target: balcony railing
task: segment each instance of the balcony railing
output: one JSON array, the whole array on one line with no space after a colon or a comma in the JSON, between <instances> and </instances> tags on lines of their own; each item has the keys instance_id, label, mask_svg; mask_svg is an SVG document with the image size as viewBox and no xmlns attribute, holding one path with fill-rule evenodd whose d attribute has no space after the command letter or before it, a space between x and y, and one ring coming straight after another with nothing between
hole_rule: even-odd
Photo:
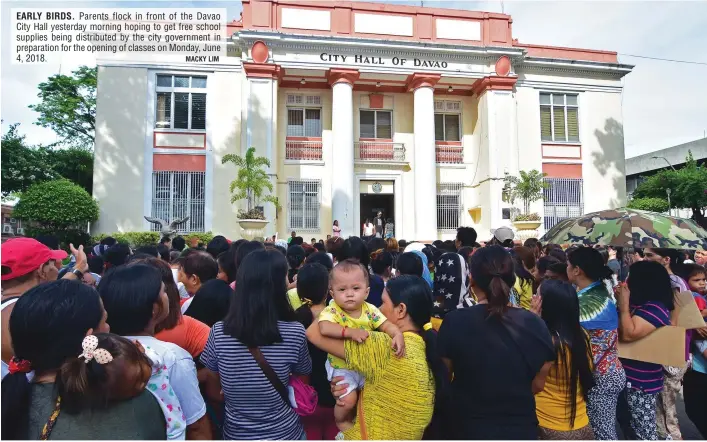
<instances>
[{"instance_id":1,"label":"balcony railing","mask_svg":"<svg viewBox=\"0 0 707 442\"><path fill-rule=\"evenodd\" d=\"M322 141L310 141L286 140L285 145L286 152L285 160L307 160L322 161Z\"/></svg>"},{"instance_id":2,"label":"balcony railing","mask_svg":"<svg viewBox=\"0 0 707 442\"><path fill-rule=\"evenodd\" d=\"M360 141L354 143L355 149L355 158L357 161L384 162L405 162L405 147L404 143L373 141Z\"/></svg>"},{"instance_id":3,"label":"balcony railing","mask_svg":"<svg viewBox=\"0 0 707 442\"><path fill-rule=\"evenodd\" d=\"M463 164L463 146L442 145L438 144L436 146L436 162L439 164Z\"/></svg>"}]
</instances>

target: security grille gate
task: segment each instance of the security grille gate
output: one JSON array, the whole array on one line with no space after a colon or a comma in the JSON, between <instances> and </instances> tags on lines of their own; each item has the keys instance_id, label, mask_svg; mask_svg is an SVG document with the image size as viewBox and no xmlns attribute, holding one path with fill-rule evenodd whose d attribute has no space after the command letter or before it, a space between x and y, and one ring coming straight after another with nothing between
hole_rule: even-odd
<instances>
[{"instance_id":1,"label":"security grille gate","mask_svg":"<svg viewBox=\"0 0 707 442\"><path fill-rule=\"evenodd\" d=\"M447 231L456 230L459 226L463 206L462 195L463 183L446 183L444 184L438 184L437 197L437 227L439 231Z\"/></svg>"},{"instance_id":2,"label":"security grille gate","mask_svg":"<svg viewBox=\"0 0 707 442\"><path fill-rule=\"evenodd\" d=\"M318 231L320 228L320 206L321 184L319 180L288 180L288 230L303 231Z\"/></svg>"},{"instance_id":3,"label":"security grille gate","mask_svg":"<svg viewBox=\"0 0 707 442\"><path fill-rule=\"evenodd\" d=\"M544 190L544 226L547 231L561 220L570 217L580 217L583 213L583 179L546 178L545 182L549 184L548 188Z\"/></svg>"},{"instance_id":4,"label":"security grille gate","mask_svg":"<svg viewBox=\"0 0 707 442\"><path fill-rule=\"evenodd\" d=\"M205 173L201 172L153 171L152 182L152 216L169 222L189 215L189 220L177 228L179 233L200 232L205 231ZM159 231L160 227L155 224L151 224L151 231Z\"/></svg>"}]
</instances>

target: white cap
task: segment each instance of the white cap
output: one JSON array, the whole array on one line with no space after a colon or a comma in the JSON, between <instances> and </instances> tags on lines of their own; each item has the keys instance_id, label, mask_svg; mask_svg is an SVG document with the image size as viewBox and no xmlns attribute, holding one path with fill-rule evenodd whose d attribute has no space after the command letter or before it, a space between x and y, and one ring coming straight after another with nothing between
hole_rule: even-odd
<instances>
[{"instance_id":1,"label":"white cap","mask_svg":"<svg viewBox=\"0 0 707 442\"><path fill-rule=\"evenodd\" d=\"M508 240L514 240L514 233L512 229L508 227L504 226L496 229L491 229L492 234L498 241L502 243Z\"/></svg>"}]
</instances>

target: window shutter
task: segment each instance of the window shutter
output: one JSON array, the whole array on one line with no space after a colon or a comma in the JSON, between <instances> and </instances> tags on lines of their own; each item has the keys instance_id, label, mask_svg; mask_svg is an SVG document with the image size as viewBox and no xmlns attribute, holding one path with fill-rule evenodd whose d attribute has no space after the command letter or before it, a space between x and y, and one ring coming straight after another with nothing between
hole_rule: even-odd
<instances>
[{"instance_id":1,"label":"window shutter","mask_svg":"<svg viewBox=\"0 0 707 442\"><path fill-rule=\"evenodd\" d=\"M302 104L303 102L303 97L304 96L291 94L287 96L287 104Z\"/></svg>"},{"instance_id":2,"label":"window shutter","mask_svg":"<svg viewBox=\"0 0 707 442\"><path fill-rule=\"evenodd\" d=\"M447 101L446 104L446 110L452 112L456 112L460 111L461 107L461 103L457 101Z\"/></svg>"},{"instance_id":3,"label":"window shutter","mask_svg":"<svg viewBox=\"0 0 707 442\"><path fill-rule=\"evenodd\" d=\"M205 129L206 98L206 94L202 93L193 93L192 98L191 129Z\"/></svg>"},{"instance_id":4,"label":"window shutter","mask_svg":"<svg viewBox=\"0 0 707 442\"><path fill-rule=\"evenodd\" d=\"M575 142L579 142L578 121L578 108L567 108L567 123L568 141Z\"/></svg>"},{"instance_id":5,"label":"window shutter","mask_svg":"<svg viewBox=\"0 0 707 442\"><path fill-rule=\"evenodd\" d=\"M360 113L360 138L375 138L375 111L365 111L361 110Z\"/></svg>"},{"instance_id":6,"label":"window shutter","mask_svg":"<svg viewBox=\"0 0 707 442\"><path fill-rule=\"evenodd\" d=\"M561 142L566 140L565 115L565 107L554 106L553 109L554 137L554 141Z\"/></svg>"},{"instance_id":7,"label":"window shutter","mask_svg":"<svg viewBox=\"0 0 707 442\"><path fill-rule=\"evenodd\" d=\"M175 93L174 96L175 103L174 106L174 128L184 129L188 129L189 119L189 93Z\"/></svg>"},{"instance_id":8,"label":"window shutter","mask_svg":"<svg viewBox=\"0 0 707 442\"><path fill-rule=\"evenodd\" d=\"M171 123L171 92L161 92L157 94L156 119L156 128L169 128Z\"/></svg>"},{"instance_id":9,"label":"window shutter","mask_svg":"<svg viewBox=\"0 0 707 442\"><path fill-rule=\"evenodd\" d=\"M304 136L304 127L303 114L302 109L288 109L287 136Z\"/></svg>"},{"instance_id":10,"label":"window shutter","mask_svg":"<svg viewBox=\"0 0 707 442\"><path fill-rule=\"evenodd\" d=\"M460 141L460 133L459 114L449 114L445 116L445 141Z\"/></svg>"},{"instance_id":11,"label":"window shutter","mask_svg":"<svg viewBox=\"0 0 707 442\"><path fill-rule=\"evenodd\" d=\"M551 110L549 106L540 106L541 128L541 139L544 141L552 141Z\"/></svg>"},{"instance_id":12,"label":"window shutter","mask_svg":"<svg viewBox=\"0 0 707 442\"><path fill-rule=\"evenodd\" d=\"M392 138L392 117L391 112L378 111L376 114L377 134L377 138L383 138L388 139Z\"/></svg>"},{"instance_id":13,"label":"window shutter","mask_svg":"<svg viewBox=\"0 0 707 442\"><path fill-rule=\"evenodd\" d=\"M445 103L442 101L435 101L435 111L444 111L444 107Z\"/></svg>"},{"instance_id":14,"label":"window shutter","mask_svg":"<svg viewBox=\"0 0 707 442\"><path fill-rule=\"evenodd\" d=\"M444 141L444 130L443 119L444 115L442 114L436 114L434 115L435 125L435 140L438 141Z\"/></svg>"},{"instance_id":15,"label":"window shutter","mask_svg":"<svg viewBox=\"0 0 707 442\"><path fill-rule=\"evenodd\" d=\"M321 97L319 96L307 96L306 99L306 105L320 105L321 103Z\"/></svg>"}]
</instances>

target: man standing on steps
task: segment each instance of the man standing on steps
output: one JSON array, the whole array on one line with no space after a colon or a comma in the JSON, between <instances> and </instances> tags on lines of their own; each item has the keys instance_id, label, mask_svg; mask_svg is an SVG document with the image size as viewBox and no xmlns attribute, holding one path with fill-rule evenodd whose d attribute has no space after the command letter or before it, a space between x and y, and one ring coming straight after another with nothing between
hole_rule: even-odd
<instances>
[{"instance_id":1,"label":"man standing on steps","mask_svg":"<svg viewBox=\"0 0 707 442\"><path fill-rule=\"evenodd\" d=\"M375 234L376 238L382 238L383 236L385 220L384 220L382 211L378 211L376 218L374 220Z\"/></svg>"}]
</instances>

